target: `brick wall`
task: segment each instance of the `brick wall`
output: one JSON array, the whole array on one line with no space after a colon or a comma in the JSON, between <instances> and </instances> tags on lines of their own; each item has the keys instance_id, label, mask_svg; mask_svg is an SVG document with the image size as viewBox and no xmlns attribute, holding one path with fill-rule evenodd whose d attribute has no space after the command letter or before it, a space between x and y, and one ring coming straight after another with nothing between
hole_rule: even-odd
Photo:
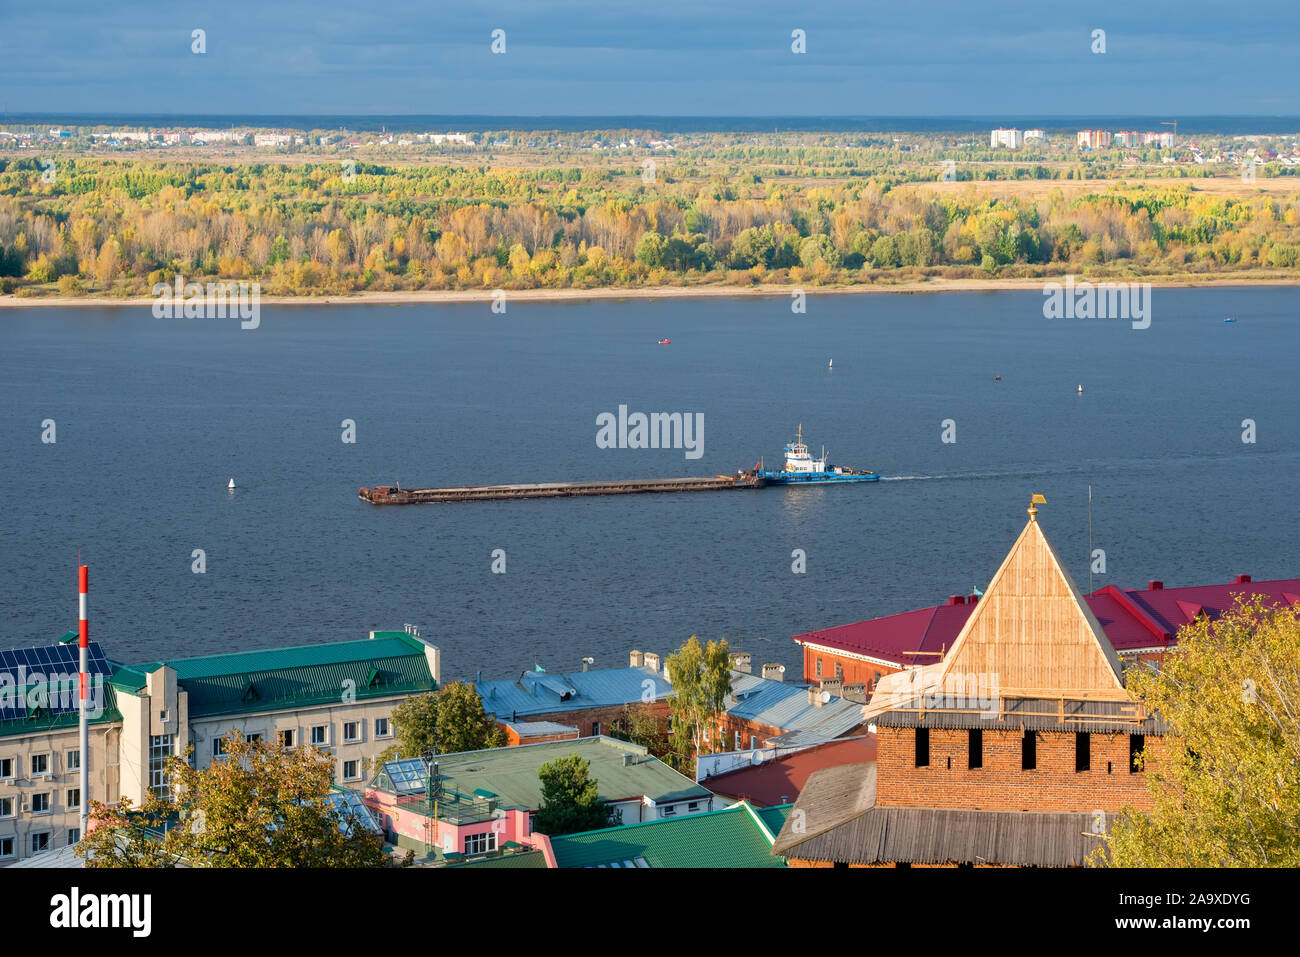
<instances>
[{"instance_id":1,"label":"brick wall","mask_svg":"<svg viewBox=\"0 0 1300 957\"><path fill-rule=\"evenodd\" d=\"M1018 728L1003 730L983 729L983 768L969 769L967 730L930 729L929 767L915 767L915 729L878 727L877 804L895 806L1055 812L1119 811L1126 804L1143 810L1151 807L1145 773L1129 773L1129 734L1090 734L1090 771L1076 772L1074 732L1037 732L1036 770L1021 770L1023 732ZM1145 740L1151 761L1157 761L1162 740L1150 735Z\"/></svg>"},{"instance_id":2,"label":"brick wall","mask_svg":"<svg viewBox=\"0 0 1300 957\"><path fill-rule=\"evenodd\" d=\"M622 704L600 707L560 710L541 713L531 713L525 716L519 716L519 721L547 721L577 727L580 735L584 737L597 733L608 734L614 723L623 718L626 707L641 706L638 701L626 706ZM666 722L669 710L666 700L643 705L658 718ZM504 722L510 720L510 716L497 713L497 720Z\"/></svg>"},{"instance_id":3,"label":"brick wall","mask_svg":"<svg viewBox=\"0 0 1300 957\"><path fill-rule=\"evenodd\" d=\"M886 665L878 663L866 662L838 655L832 652L817 650L804 646L803 651L803 663L804 681L815 685L822 678L830 678L837 677L835 667L838 662L842 670L843 679L846 684L863 683L869 691L873 689L877 674L883 676L901 670L898 666ZM821 664L821 674L817 675L817 663L820 658Z\"/></svg>"}]
</instances>

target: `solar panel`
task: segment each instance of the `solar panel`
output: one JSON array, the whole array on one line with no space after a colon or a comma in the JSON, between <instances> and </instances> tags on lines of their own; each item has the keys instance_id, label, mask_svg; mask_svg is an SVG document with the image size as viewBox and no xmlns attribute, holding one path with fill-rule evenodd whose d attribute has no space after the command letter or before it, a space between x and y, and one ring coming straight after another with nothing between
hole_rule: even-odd
<instances>
[{"instance_id":1,"label":"solar panel","mask_svg":"<svg viewBox=\"0 0 1300 957\"><path fill-rule=\"evenodd\" d=\"M0 720L27 719L37 709L50 716L78 711L79 647L74 644L0 651ZM112 672L98 644L90 641L88 649L88 669L92 679L92 696L95 676L107 677Z\"/></svg>"}]
</instances>

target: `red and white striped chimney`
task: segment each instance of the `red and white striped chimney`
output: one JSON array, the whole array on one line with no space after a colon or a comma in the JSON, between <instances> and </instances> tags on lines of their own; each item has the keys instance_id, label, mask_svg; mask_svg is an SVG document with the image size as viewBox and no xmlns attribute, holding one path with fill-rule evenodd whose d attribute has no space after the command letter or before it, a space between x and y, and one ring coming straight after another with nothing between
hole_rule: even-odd
<instances>
[{"instance_id":1,"label":"red and white striped chimney","mask_svg":"<svg viewBox=\"0 0 1300 957\"><path fill-rule=\"evenodd\" d=\"M80 835L83 840L87 835L89 798L89 782L88 767L90 758L88 724L88 633L88 565L79 565L79 736L80 758L79 764L80 806Z\"/></svg>"}]
</instances>

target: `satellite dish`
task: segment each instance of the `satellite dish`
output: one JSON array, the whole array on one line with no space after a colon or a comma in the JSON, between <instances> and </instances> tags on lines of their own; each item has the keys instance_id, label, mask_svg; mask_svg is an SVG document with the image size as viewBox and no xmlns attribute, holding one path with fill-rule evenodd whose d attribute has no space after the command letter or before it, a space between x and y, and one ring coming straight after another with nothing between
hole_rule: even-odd
<instances>
[{"instance_id":1,"label":"satellite dish","mask_svg":"<svg viewBox=\"0 0 1300 957\"><path fill-rule=\"evenodd\" d=\"M763 763L763 757L761 752L756 750L751 752L750 759L752 764L757 765Z\"/></svg>"},{"instance_id":2,"label":"satellite dish","mask_svg":"<svg viewBox=\"0 0 1300 957\"><path fill-rule=\"evenodd\" d=\"M822 691L820 695L820 699L823 704L830 702L832 695L827 691Z\"/></svg>"}]
</instances>

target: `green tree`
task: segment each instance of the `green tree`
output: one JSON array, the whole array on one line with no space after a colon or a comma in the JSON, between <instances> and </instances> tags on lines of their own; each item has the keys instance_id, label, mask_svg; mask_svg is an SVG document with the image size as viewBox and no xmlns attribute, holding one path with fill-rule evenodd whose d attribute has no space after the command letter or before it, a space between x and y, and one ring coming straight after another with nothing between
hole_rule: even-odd
<instances>
[{"instance_id":1,"label":"green tree","mask_svg":"<svg viewBox=\"0 0 1300 957\"><path fill-rule=\"evenodd\" d=\"M542 805L535 814L534 830L551 837L608 827L621 823L621 812L604 804L599 797L597 781L589 777L590 763L575 753L544 764L539 768L538 775L541 782Z\"/></svg>"},{"instance_id":2,"label":"green tree","mask_svg":"<svg viewBox=\"0 0 1300 957\"><path fill-rule=\"evenodd\" d=\"M78 854L87 859L87 866L100 868L192 866L235 867L380 867L388 865L380 835L341 818L329 798L335 760L313 747L287 749L278 742L248 741L237 730L226 736L226 756L199 770L189 765L188 756L168 758L169 796L150 795L136 813L128 799L111 808L93 800L89 812L96 826L78 846ZM173 822L161 837L155 835L167 821Z\"/></svg>"},{"instance_id":3,"label":"green tree","mask_svg":"<svg viewBox=\"0 0 1300 957\"><path fill-rule=\"evenodd\" d=\"M481 697L471 683L454 682L443 687L438 693L437 739L440 753L453 753L505 746L506 740L504 729L485 713Z\"/></svg>"},{"instance_id":4,"label":"green tree","mask_svg":"<svg viewBox=\"0 0 1300 957\"><path fill-rule=\"evenodd\" d=\"M1293 608L1267 605L1260 595L1239 604L1212 624L1204 617L1180 630L1177 647L1166 655L1159 669L1130 670L1126 686L1139 701L1168 724L1169 733L1144 767L1153 808L1148 812L1126 811L1116 822L1108 841L1112 864L1125 867L1300 867L1300 624ZM1101 848L1090 857L1091 864L1105 863L1106 855Z\"/></svg>"},{"instance_id":5,"label":"green tree","mask_svg":"<svg viewBox=\"0 0 1300 957\"><path fill-rule=\"evenodd\" d=\"M677 651L667 657L666 665L673 692L668 704L674 715L673 740L675 749L690 758L703 752L705 731L716 728L719 715L725 710L727 697L731 694L731 674L728 642L724 639L719 641L710 640L702 647L697 637L692 635Z\"/></svg>"},{"instance_id":6,"label":"green tree","mask_svg":"<svg viewBox=\"0 0 1300 957\"><path fill-rule=\"evenodd\" d=\"M452 753L505 746L505 730L484 711L481 698L473 685L462 682L451 682L435 692L409 697L393 709L392 720L395 741L377 757L377 764L399 759L421 757L431 753Z\"/></svg>"}]
</instances>

